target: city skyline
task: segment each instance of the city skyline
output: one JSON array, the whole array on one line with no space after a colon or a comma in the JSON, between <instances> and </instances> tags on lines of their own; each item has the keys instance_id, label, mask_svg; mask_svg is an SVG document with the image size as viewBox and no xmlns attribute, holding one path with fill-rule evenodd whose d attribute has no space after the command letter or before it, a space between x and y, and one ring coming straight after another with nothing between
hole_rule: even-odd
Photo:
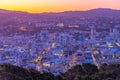
<instances>
[{"instance_id":1,"label":"city skyline","mask_svg":"<svg viewBox=\"0 0 120 80\"><path fill-rule=\"evenodd\" d=\"M65 0L67 1L62 0L58 1L59 0L48 0L50 1L44 0L23 0L25 1L21 0L5 0L3 1L4 0L0 1L0 9L15 10L19 11L23 11L35 13L48 12L58 12L69 11L73 10L71 11L82 10L87 10L97 8L107 8L116 9L120 9L120 4L119 6L120 1L118 0L113 0L115 1L111 0L90 0L92 1L86 0L82 1L80 0Z\"/></svg>"}]
</instances>

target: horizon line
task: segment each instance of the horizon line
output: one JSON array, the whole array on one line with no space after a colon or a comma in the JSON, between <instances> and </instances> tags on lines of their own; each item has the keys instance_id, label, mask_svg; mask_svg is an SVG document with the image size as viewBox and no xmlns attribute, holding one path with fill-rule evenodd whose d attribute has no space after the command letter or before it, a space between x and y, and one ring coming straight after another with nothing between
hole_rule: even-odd
<instances>
[{"instance_id":1,"label":"horizon line","mask_svg":"<svg viewBox=\"0 0 120 80\"><path fill-rule=\"evenodd\" d=\"M70 10L58 11L50 11L38 12L34 12L21 10L17 10L7 9L0 8L0 10L9 11L22 12L33 14L37 14L48 13L57 13L68 12L72 11L70 12L79 11L87 11L97 9L105 9L116 10L120 10L120 9L110 8L94 8L82 10Z\"/></svg>"}]
</instances>

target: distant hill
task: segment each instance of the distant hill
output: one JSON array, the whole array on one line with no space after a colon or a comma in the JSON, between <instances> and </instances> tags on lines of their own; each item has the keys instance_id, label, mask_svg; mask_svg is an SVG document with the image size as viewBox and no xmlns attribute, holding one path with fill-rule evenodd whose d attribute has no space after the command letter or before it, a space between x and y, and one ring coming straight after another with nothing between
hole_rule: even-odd
<instances>
[{"instance_id":1,"label":"distant hill","mask_svg":"<svg viewBox=\"0 0 120 80\"><path fill-rule=\"evenodd\" d=\"M31 14L29 15L33 15L36 16L34 15L39 16L44 16L42 15L47 16L67 16L71 17L74 16L89 17L95 17L95 16L99 17L103 16L101 17L118 17L119 16L120 18L120 10L116 10L107 8L96 8L98 9L93 9L85 11L71 11L57 12L52 12L38 13L30 13L18 11L13 11L0 9L0 14L4 14L2 13L7 14L19 14L20 16L20 14L24 15Z\"/></svg>"},{"instance_id":2,"label":"distant hill","mask_svg":"<svg viewBox=\"0 0 120 80\"><path fill-rule=\"evenodd\" d=\"M52 16L63 16L74 17L72 16L77 17L118 17L119 16L120 18L120 10L109 9L105 8L96 8L98 9L93 9L85 11L69 11L54 13L41 13L38 15L42 15L49 16L47 15Z\"/></svg>"},{"instance_id":3,"label":"distant hill","mask_svg":"<svg viewBox=\"0 0 120 80\"><path fill-rule=\"evenodd\" d=\"M65 25L65 27L67 27L72 24L72 25L76 24L83 27L80 27L81 30L87 30L88 26L88 25L93 24L97 27L105 27L103 28L108 27L106 28L111 27L113 28L115 25L119 25L120 23L120 10L109 9L105 8L99 8L97 9L93 9L85 11L71 11L57 12L53 12L37 13L32 13L17 11L13 11L0 9L0 32L4 34L9 33L9 34L11 33L15 33L19 31L19 27L23 26L28 27L29 30L31 31L31 30L35 32L41 30L41 27L56 27L56 24L60 23L64 23ZM36 29L35 26L38 25L38 26Z\"/></svg>"}]
</instances>

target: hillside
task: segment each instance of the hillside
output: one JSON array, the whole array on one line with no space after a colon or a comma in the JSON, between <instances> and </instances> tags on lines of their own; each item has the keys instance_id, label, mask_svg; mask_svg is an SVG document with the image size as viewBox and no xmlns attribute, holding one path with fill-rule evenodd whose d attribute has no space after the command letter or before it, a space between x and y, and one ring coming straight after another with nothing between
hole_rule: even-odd
<instances>
[{"instance_id":1,"label":"hillside","mask_svg":"<svg viewBox=\"0 0 120 80\"><path fill-rule=\"evenodd\" d=\"M33 69L30 69L28 70L18 66L10 65L12 64L8 64L4 63L6 64L0 64L0 80L120 80L120 64L112 64L110 65L104 64L99 68L101 69L97 69L97 67L95 65L91 64L83 64L82 66L78 65L74 66L70 69L64 73L59 73L61 74L57 75L56 76L51 73L43 71L44 72L39 72Z\"/></svg>"},{"instance_id":2,"label":"hillside","mask_svg":"<svg viewBox=\"0 0 120 80\"><path fill-rule=\"evenodd\" d=\"M104 28L115 27L115 26L120 24L120 10L107 9L101 8L97 8L99 9L94 9L86 11L69 11L54 13L55 12L45 13L31 13L16 11L0 10L0 31L3 35L7 35L17 33L24 33L22 32L18 29L22 26L27 28L27 31L38 32L44 28L48 28L51 29L51 27L56 28L58 28L52 31L55 31L59 28L55 26L59 23L63 23L64 25L64 31L65 29L69 29L68 26L71 25L77 25L81 26L78 28L81 30L87 30L89 29L89 25L93 25L97 27L95 28L101 29L99 28Z\"/></svg>"},{"instance_id":3,"label":"hillside","mask_svg":"<svg viewBox=\"0 0 120 80\"><path fill-rule=\"evenodd\" d=\"M47 18L49 22L49 19L54 19L55 17L64 18L71 18L75 17L73 18L88 17L88 18L95 17L111 17L109 18L118 17L116 18L120 17L120 10L107 9L101 8L97 8L99 9L94 9L86 11L69 11L54 13L55 12L45 13L33 13L35 14L31 13L16 11L12 11L4 10L0 9L0 19L1 21L5 21L6 19L6 23L8 19L16 17L17 18L21 19L25 19L26 21L26 17L32 19L30 18L34 19L38 18L42 20L43 19L44 21L44 18Z\"/></svg>"}]
</instances>

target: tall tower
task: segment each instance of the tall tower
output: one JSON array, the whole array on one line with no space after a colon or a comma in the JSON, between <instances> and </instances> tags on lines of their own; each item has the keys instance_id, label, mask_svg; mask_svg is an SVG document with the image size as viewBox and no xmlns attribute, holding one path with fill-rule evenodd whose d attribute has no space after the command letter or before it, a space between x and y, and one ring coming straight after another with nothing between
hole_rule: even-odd
<instances>
[{"instance_id":1,"label":"tall tower","mask_svg":"<svg viewBox=\"0 0 120 80\"><path fill-rule=\"evenodd\" d=\"M91 31L90 32L90 42L92 47L94 47L95 36L94 32L95 34L95 28L94 30L95 27L94 26L90 26Z\"/></svg>"},{"instance_id":2,"label":"tall tower","mask_svg":"<svg viewBox=\"0 0 120 80\"><path fill-rule=\"evenodd\" d=\"M114 41L117 41L119 37L119 32L117 28L117 27L113 29L113 35Z\"/></svg>"}]
</instances>

